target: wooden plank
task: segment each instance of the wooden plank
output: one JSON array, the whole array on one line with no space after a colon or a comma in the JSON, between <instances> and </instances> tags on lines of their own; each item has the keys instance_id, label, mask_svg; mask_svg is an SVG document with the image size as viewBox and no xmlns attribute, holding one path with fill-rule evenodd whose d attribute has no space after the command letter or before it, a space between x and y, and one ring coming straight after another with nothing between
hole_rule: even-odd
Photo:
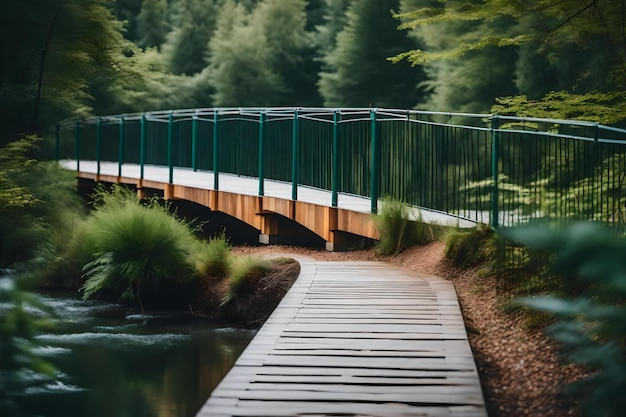
<instances>
[{"instance_id":1,"label":"wooden plank","mask_svg":"<svg viewBox=\"0 0 626 417\"><path fill-rule=\"evenodd\" d=\"M239 401L238 406L233 408L225 407L212 407L208 406L200 410L199 417L213 417L217 415L231 415L257 417L273 417L306 415L308 417L335 415L382 417L405 417L409 416L430 417L485 417L484 408L468 406L413 406L408 404L392 403L379 404L373 403L333 402L317 402L313 403L293 401L286 402L280 401Z\"/></svg>"},{"instance_id":2,"label":"wooden plank","mask_svg":"<svg viewBox=\"0 0 626 417\"><path fill-rule=\"evenodd\" d=\"M310 401L314 402L321 401L364 402L380 403L385 402L394 402L415 405L474 405L478 406L483 405L482 395L460 393L462 394L444 393L437 394L433 393L381 393L359 392L320 392L304 390L258 390L248 391L221 389L214 395L222 397L233 397L242 400L287 401Z\"/></svg>"},{"instance_id":3,"label":"wooden plank","mask_svg":"<svg viewBox=\"0 0 626 417\"><path fill-rule=\"evenodd\" d=\"M475 385L444 385L440 384L436 385L428 385L420 384L412 385L404 384L400 385L398 384L390 385L382 383L374 384L358 384L354 383L348 384L343 381L339 383L315 383L301 380L296 382L292 381L284 382L257 382L251 383L246 386L246 391L309 391L325 393L368 394L407 394L440 396L444 395L453 396L463 396L480 397L482 394L480 388ZM221 386L225 393L230 390L237 391L241 391L241 383L234 381L229 381Z\"/></svg>"},{"instance_id":4,"label":"wooden plank","mask_svg":"<svg viewBox=\"0 0 626 417\"><path fill-rule=\"evenodd\" d=\"M449 378L463 376L476 376L472 370L429 370L419 369L359 368L336 368L315 366L303 367L296 367L259 365L257 366L236 366L229 372L228 377L232 374L235 375L247 375L251 377L255 375L314 376L360 377L410 378Z\"/></svg>"},{"instance_id":5,"label":"wooden plank","mask_svg":"<svg viewBox=\"0 0 626 417\"><path fill-rule=\"evenodd\" d=\"M245 374L242 375L232 374L224 386L231 383L236 384L240 389L246 384L261 382L277 382L285 384L300 383L304 380L308 383L335 384L368 385L403 386L409 386L414 387L422 385L447 385L454 386L469 385L475 388L475 380L472 375L465 376L438 378L423 376L418 378L396 377L381 377L371 376L372 377L342 375L343 376L323 376L317 375L313 376L291 375L279 375L257 374L253 375Z\"/></svg>"}]
</instances>

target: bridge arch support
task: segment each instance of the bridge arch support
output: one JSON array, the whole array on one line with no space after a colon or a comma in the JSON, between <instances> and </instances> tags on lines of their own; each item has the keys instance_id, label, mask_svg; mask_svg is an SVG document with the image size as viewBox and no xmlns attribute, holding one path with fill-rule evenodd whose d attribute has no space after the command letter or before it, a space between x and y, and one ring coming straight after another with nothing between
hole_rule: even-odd
<instances>
[{"instance_id":1,"label":"bridge arch support","mask_svg":"<svg viewBox=\"0 0 626 417\"><path fill-rule=\"evenodd\" d=\"M359 244L363 239L370 240L378 238L378 233L369 214L315 204L272 197L247 195L217 190L213 190L163 183L165 199L184 199L203 205L212 210L222 212L245 222L259 231L259 242L265 244L302 244L306 242L314 245L323 244L328 251L345 250ZM157 184L149 184L152 189Z\"/></svg>"},{"instance_id":2,"label":"bridge arch support","mask_svg":"<svg viewBox=\"0 0 626 417\"><path fill-rule=\"evenodd\" d=\"M77 172L79 178L99 182L124 184L137 189L137 193L141 198L150 197L154 190L162 190L164 198L168 200L186 200L235 218L258 230L260 244L293 244L323 246L329 251L346 250L362 245L364 241L372 241L379 237L370 214L345 209L274 197L249 195L169 183L158 181L89 173L85 172Z\"/></svg>"}]
</instances>

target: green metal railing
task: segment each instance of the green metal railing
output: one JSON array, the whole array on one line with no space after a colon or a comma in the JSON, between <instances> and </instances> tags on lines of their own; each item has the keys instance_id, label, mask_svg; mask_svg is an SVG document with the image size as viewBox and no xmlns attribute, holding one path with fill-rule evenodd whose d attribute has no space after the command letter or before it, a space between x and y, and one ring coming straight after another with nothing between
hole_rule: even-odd
<instances>
[{"instance_id":1,"label":"green metal railing","mask_svg":"<svg viewBox=\"0 0 626 417\"><path fill-rule=\"evenodd\" d=\"M626 222L626 130L587 122L473 114L445 113L390 109L260 108L212 108L116 115L64 121L57 125L57 159L74 159L80 171L80 160L95 160L99 169L101 161L117 162L120 176L125 163L139 164L142 179L145 165L160 165L169 167L169 181L174 183L174 167L214 171L214 183L206 185L219 190L219 174L226 173L258 178L258 195L263 196L265 179L292 183L292 199L298 200L298 185L330 190L329 205L338 206L342 193L370 198L372 213L376 213L379 197L389 197L417 206L447 213L460 218L488 224L495 228L547 217L555 221L596 220L623 226Z\"/></svg>"}]
</instances>

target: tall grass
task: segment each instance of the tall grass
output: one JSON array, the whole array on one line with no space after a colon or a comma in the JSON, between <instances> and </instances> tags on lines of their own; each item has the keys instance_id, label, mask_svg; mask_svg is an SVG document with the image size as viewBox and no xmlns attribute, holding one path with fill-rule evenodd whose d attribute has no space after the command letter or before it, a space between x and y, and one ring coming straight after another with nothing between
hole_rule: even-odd
<instances>
[{"instance_id":1,"label":"tall grass","mask_svg":"<svg viewBox=\"0 0 626 417\"><path fill-rule=\"evenodd\" d=\"M194 257L198 243L191 229L183 222L170 214L167 207L161 206L157 200L151 200L145 207L132 192L120 187L114 187L110 193L99 192L96 208L87 221L85 233L95 250L95 259L84 266L86 280L81 289L84 298L88 298L97 292L104 289L112 290L123 299L136 299L143 310L142 295L148 289L152 294L162 285L169 287L179 285L190 278L194 271Z\"/></svg>"},{"instance_id":2,"label":"tall grass","mask_svg":"<svg viewBox=\"0 0 626 417\"><path fill-rule=\"evenodd\" d=\"M270 269L270 262L265 259L253 256L243 256L235 259L232 265L228 288L222 300L222 306L239 297L245 292L253 291L258 280Z\"/></svg>"},{"instance_id":3,"label":"tall grass","mask_svg":"<svg viewBox=\"0 0 626 417\"><path fill-rule=\"evenodd\" d=\"M376 248L379 253L383 255L395 255L407 248L415 245L428 243L433 240L433 234L428 225L422 222L422 216L419 212L415 221L410 219L411 208L406 204L396 200L385 198L382 201L381 211L374 219L380 238Z\"/></svg>"},{"instance_id":4,"label":"tall grass","mask_svg":"<svg viewBox=\"0 0 626 417\"><path fill-rule=\"evenodd\" d=\"M228 240L223 231L221 234L200 245L197 256L196 269L199 274L205 276L221 277L229 274L232 262L232 257Z\"/></svg>"}]
</instances>

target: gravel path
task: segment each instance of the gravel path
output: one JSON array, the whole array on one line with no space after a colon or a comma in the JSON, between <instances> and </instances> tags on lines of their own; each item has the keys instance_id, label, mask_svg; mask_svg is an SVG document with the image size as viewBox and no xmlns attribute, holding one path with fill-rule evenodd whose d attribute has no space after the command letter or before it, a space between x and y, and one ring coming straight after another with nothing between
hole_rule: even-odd
<instances>
[{"instance_id":1,"label":"gravel path","mask_svg":"<svg viewBox=\"0 0 626 417\"><path fill-rule=\"evenodd\" d=\"M349 252L328 252L295 247L275 246L251 247L236 247L233 252L243 254L267 254L294 253L308 256L321 261L361 261L368 260L383 261L404 267L420 275L435 275L452 280L458 295L479 372L490 417L529 416L541 416L560 417L576 415L575 405L561 394L566 384L583 376L582 372L576 368L559 364L556 345L543 335L541 331L527 328L522 317L502 312L492 278L479 277L472 271L459 271L448 266L443 256L444 246L443 242L435 242L429 245L410 249L394 257L380 257L372 249Z\"/></svg>"}]
</instances>

